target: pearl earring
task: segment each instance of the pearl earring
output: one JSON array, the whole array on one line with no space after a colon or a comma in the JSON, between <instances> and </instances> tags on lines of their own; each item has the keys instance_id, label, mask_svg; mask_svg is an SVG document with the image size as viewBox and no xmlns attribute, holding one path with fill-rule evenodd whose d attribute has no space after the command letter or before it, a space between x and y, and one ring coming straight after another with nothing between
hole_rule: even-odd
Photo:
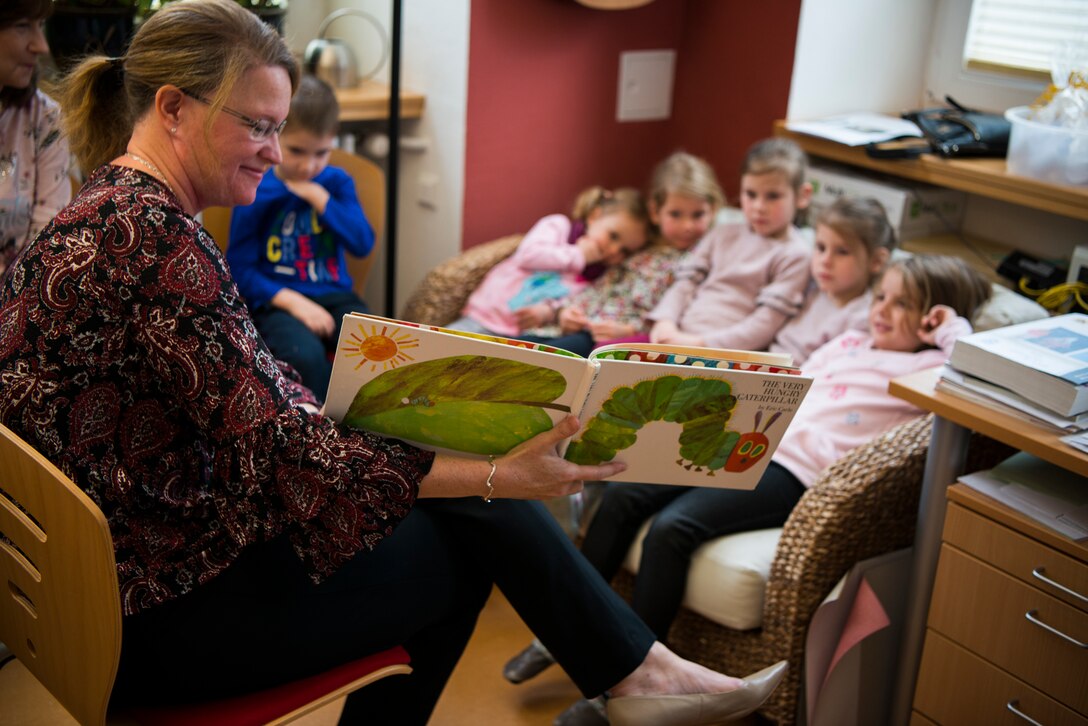
<instances>
[{"instance_id":1,"label":"pearl earring","mask_svg":"<svg viewBox=\"0 0 1088 726\"><path fill-rule=\"evenodd\" d=\"M173 134L176 134L177 130L177 127L172 127L170 131L172 135Z\"/></svg>"}]
</instances>

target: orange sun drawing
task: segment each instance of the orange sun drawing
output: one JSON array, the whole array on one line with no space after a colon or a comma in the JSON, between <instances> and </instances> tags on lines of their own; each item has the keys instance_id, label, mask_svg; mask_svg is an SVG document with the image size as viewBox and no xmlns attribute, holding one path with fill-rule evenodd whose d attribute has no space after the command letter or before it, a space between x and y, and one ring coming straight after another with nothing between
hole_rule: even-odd
<instances>
[{"instance_id":1,"label":"orange sun drawing","mask_svg":"<svg viewBox=\"0 0 1088 726\"><path fill-rule=\"evenodd\" d=\"M412 356L404 352L405 349L418 347L419 340L401 329L383 325L379 332L378 325L371 325L369 335L364 325L359 323L359 332L350 335L347 343L342 349L348 357L360 356L361 360L355 366L356 370L366 364L371 363L371 371L376 371L380 365L384 371L396 367L404 362L414 360Z\"/></svg>"}]
</instances>

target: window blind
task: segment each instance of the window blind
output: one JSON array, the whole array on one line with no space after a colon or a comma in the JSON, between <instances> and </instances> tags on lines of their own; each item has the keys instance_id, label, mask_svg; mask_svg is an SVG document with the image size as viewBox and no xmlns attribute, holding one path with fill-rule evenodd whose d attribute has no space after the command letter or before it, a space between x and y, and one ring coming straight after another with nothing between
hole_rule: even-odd
<instances>
[{"instance_id":1,"label":"window blind","mask_svg":"<svg viewBox=\"0 0 1088 726\"><path fill-rule=\"evenodd\" d=\"M964 63L969 68L1030 76L1049 81L1055 52L1069 44L1078 44L1082 57L1088 57L1088 0L973 0L964 52Z\"/></svg>"}]
</instances>

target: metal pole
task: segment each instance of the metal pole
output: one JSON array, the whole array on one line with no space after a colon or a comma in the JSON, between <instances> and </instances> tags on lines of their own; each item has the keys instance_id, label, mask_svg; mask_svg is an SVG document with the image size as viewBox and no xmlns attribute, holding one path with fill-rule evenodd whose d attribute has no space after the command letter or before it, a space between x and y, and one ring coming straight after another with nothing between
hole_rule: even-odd
<instances>
[{"instance_id":1,"label":"metal pole","mask_svg":"<svg viewBox=\"0 0 1088 726\"><path fill-rule=\"evenodd\" d=\"M402 30L402 0L392 0L390 88L388 130L390 149L387 178L385 315L396 317L396 286L398 185L400 122L400 73Z\"/></svg>"}]
</instances>

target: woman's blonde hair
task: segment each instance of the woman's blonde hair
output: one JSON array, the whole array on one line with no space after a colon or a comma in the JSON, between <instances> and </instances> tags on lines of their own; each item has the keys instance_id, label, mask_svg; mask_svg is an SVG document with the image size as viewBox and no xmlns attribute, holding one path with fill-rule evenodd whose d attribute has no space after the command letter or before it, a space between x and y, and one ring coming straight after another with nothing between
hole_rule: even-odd
<instances>
[{"instance_id":1,"label":"woman's blonde hair","mask_svg":"<svg viewBox=\"0 0 1088 726\"><path fill-rule=\"evenodd\" d=\"M665 204L669 193L705 201L710 205L712 214L724 204L724 195L713 168L704 160L685 152L677 151L670 155L656 166L652 174L649 198L659 208Z\"/></svg>"},{"instance_id":2,"label":"woman's blonde hair","mask_svg":"<svg viewBox=\"0 0 1088 726\"><path fill-rule=\"evenodd\" d=\"M992 293L992 285L982 274L976 271L959 258L950 256L918 254L894 261L887 266L885 272L895 269L901 274L905 291L908 297L924 315L935 305L948 305L962 317L970 319L981 305L989 299Z\"/></svg>"},{"instance_id":3,"label":"woman's blonde hair","mask_svg":"<svg viewBox=\"0 0 1088 726\"><path fill-rule=\"evenodd\" d=\"M292 94L298 85L298 65L281 37L252 13L231 0L190 0L168 4L148 18L139 28L122 59L90 55L59 82L58 97L65 114L63 124L72 149L85 173L124 153L135 123L152 107L157 90L168 83L209 101L213 113L208 114L206 132L243 74L254 67L273 66L283 67L290 77Z\"/></svg>"},{"instance_id":4,"label":"woman's blonde hair","mask_svg":"<svg viewBox=\"0 0 1088 726\"><path fill-rule=\"evenodd\" d=\"M593 186L581 192L575 201L571 215L574 220L585 222L594 211L599 210L606 215L620 210L626 213L634 219L648 225L650 221L648 210L643 197L637 189L625 187L612 191L600 186Z\"/></svg>"},{"instance_id":5,"label":"woman's blonde hair","mask_svg":"<svg viewBox=\"0 0 1088 726\"><path fill-rule=\"evenodd\" d=\"M839 197L830 205L819 212L816 217L815 224L827 226L843 237L856 240L862 244L871 258L879 249L894 250L897 244L895 232L888 218L884 206L874 198L864 197Z\"/></svg>"}]
</instances>

